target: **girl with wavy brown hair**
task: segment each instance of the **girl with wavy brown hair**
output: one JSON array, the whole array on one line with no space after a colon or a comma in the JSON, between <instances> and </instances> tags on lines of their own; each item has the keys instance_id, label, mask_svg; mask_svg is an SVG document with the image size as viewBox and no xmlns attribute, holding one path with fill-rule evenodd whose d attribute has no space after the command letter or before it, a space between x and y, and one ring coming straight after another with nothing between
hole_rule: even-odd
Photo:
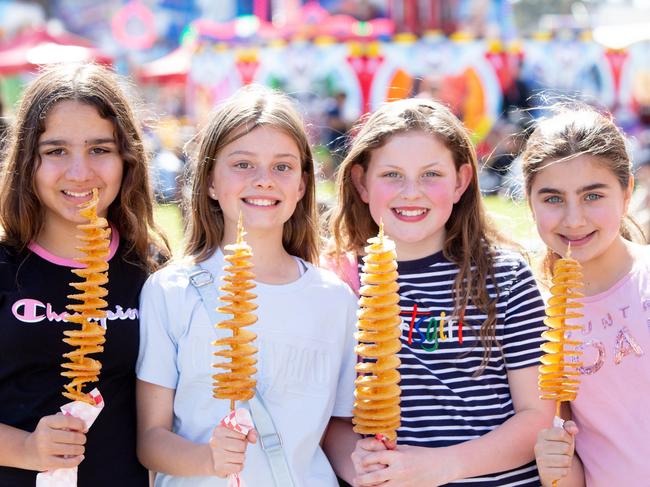
<instances>
[{"instance_id":1,"label":"girl with wavy brown hair","mask_svg":"<svg viewBox=\"0 0 650 487\"><path fill-rule=\"evenodd\" d=\"M0 314L3 324L0 348L0 485L33 486L38 471L78 466L78 486L104 485L147 486L147 472L138 462L135 451L135 364L138 346L138 303L140 290L148 273L170 254L165 239L153 222L153 200L148 177L148 159L144 151L140 127L118 77L109 69L94 65L64 65L45 70L28 86L19 105L0 175ZM73 291L68 282L76 280L70 269L81 266L75 259L81 256L78 225L88 221L79 216L79 205L90 200L95 189L98 193L97 214L107 219L111 227L107 317L101 322L106 329L104 350L98 358L103 364L99 386L106 405L89 432L78 418L56 414L65 399L61 394L65 380L61 375L62 354L72 351L62 340L64 331L75 325L66 322L68 297Z\"/></svg>"},{"instance_id":2,"label":"girl with wavy brown hair","mask_svg":"<svg viewBox=\"0 0 650 487\"><path fill-rule=\"evenodd\" d=\"M519 254L500 248L502 241L486 220L478 184L476 154L467 130L448 108L433 100L409 99L385 104L363 121L337 176L338 200L330 219L333 245L327 262L356 289L365 240L377 234L379 221L383 221L384 231L396 242L402 322L400 361L402 414L396 449L388 449L373 437L360 440L353 455L357 475L355 485L368 486L388 482L395 485L475 485L476 481L486 486L539 485L533 452L536 428L552 417L550 408L537 399L536 386L544 306L529 267Z\"/></svg>"}]
</instances>

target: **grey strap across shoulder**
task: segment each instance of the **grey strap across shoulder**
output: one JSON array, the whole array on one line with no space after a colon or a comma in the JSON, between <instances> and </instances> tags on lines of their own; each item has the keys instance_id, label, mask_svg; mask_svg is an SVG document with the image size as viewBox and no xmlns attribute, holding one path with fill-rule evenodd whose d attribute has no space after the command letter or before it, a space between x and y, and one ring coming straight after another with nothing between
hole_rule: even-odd
<instances>
[{"instance_id":1,"label":"grey strap across shoulder","mask_svg":"<svg viewBox=\"0 0 650 487\"><path fill-rule=\"evenodd\" d=\"M254 397L248 402L250 410L259 438L260 445L267 457L276 487L293 487L294 485L283 449L282 440L260 395L256 388ZM199 294L203 304L211 320L216 324L221 319L215 308L219 297L214 279L211 273L199 265L195 265L191 270L189 276L189 281Z\"/></svg>"}]
</instances>

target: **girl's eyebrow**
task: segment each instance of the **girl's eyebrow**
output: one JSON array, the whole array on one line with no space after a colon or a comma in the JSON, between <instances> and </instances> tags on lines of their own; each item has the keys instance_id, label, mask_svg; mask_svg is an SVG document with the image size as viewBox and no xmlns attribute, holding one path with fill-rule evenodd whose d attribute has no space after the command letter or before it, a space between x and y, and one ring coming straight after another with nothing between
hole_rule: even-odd
<instances>
[{"instance_id":1,"label":"girl's eyebrow","mask_svg":"<svg viewBox=\"0 0 650 487\"><path fill-rule=\"evenodd\" d=\"M547 187L541 187L537 192L537 193L542 194L563 194L563 191L558 190L558 189Z\"/></svg>"},{"instance_id":2,"label":"girl's eyebrow","mask_svg":"<svg viewBox=\"0 0 650 487\"><path fill-rule=\"evenodd\" d=\"M610 187L604 183L594 183L577 189L574 193L579 194L599 189L606 189ZM540 194L558 194L556 195L564 194L564 191L554 188L548 187L544 187L536 191Z\"/></svg>"},{"instance_id":3,"label":"girl's eyebrow","mask_svg":"<svg viewBox=\"0 0 650 487\"><path fill-rule=\"evenodd\" d=\"M397 170L403 169L403 166L396 165L392 164L386 164L381 166L381 167L386 168L399 169ZM426 165L421 167L420 169L428 169L432 167L436 166L440 164L437 160Z\"/></svg>"},{"instance_id":4,"label":"girl's eyebrow","mask_svg":"<svg viewBox=\"0 0 650 487\"><path fill-rule=\"evenodd\" d=\"M604 183L593 183L595 184L588 185L581 188L576 192L579 193L591 191L599 189L605 189L609 188L609 185Z\"/></svg>"},{"instance_id":5,"label":"girl's eyebrow","mask_svg":"<svg viewBox=\"0 0 650 487\"><path fill-rule=\"evenodd\" d=\"M227 154L227 158L236 155L255 156L257 155L254 151L240 150L236 150ZM290 153L278 153L273 155L274 158L284 158L288 157L297 160L300 158L295 155Z\"/></svg>"},{"instance_id":6,"label":"girl's eyebrow","mask_svg":"<svg viewBox=\"0 0 650 487\"><path fill-rule=\"evenodd\" d=\"M66 145L69 143L63 139L48 139L39 142L38 146L57 146ZM116 143L114 138L101 138L88 140L84 141L84 145L99 145L103 144Z\"/></svg>"}]
</instances>

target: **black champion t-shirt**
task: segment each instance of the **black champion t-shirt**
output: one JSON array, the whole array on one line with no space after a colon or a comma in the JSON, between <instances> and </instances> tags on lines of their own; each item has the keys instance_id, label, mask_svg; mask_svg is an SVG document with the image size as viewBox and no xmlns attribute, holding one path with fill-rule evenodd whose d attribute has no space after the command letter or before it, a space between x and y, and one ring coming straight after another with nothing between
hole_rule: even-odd
<instances>
[{"instance_id":1,"label":"black champion t-shirt","mask_svg":"<svg viewBox=\"0 0 650 487\"><path fill-rule=\"evenodd\" d=\"M76 292L68 283L82 280L71 272L70 263L49 255L42 249L35 247L18 255L12 250L0 244L0 423L33 432L41 417L56 414L64 403L69 402L61 393L67 379L61 375L62 355L74 348L62 341L65 329L78 329L79 325L65 322L66 306L72 302L66 295ZM103 363L98 383L90 384L87 390L97 386L105 402L105 406L88 433L84 460L78 469L78 487L97 487L118 485L122 487L147 487L148 481L147 472L136 459L135 376L134 367L138 352L139 338L139 319L138 308L139 294L146 277L145 271L124 257L120 246L109 260L107 317L102 324L106 327L106 341L103 352L91 355ZM34 487L37 472L0 466L0 487Z\"/></svg>"}]
</instances>

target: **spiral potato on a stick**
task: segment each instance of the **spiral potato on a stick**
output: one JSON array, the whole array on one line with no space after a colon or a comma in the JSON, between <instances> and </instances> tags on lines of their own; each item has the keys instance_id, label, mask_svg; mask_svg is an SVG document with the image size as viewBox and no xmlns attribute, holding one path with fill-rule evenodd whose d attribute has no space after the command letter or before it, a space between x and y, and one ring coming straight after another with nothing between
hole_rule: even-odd
<instances>
[{"instance_id":1,"label":"spiral potato on a stick","mask_svg":"<svg viewBox=\"0 0 650 487\"><path fill-rule=\"evenodd\" d=\"M251 344L256 338L255 333L244 328L255 323L258 319L253 312L258 306L251 301L257 297L250 290L255 287L253 280L255 276L251 271L253 266L251 262L252 252L251 247L243 240L244 233L241 215L240 215L237 240L235 244L227 245L225 249L233 252L223 258L231 265L225 266L223 280L227 283L219 289L225 293L219 299L227 304L218 308L219 312L232 315L231 319L224 320L215 326L219 328L232 330L231 336L216 340L212 344L219 347L226 347L221 350L215 351L214 355L228 359L230 361L212 364L214 368L225 369L226 372L213 374L213 397L230 400L230 409L234 410L236 400L243 401L251 399L255 394L256 381L253 377L257 370L255 366L257 349Z\"/></svg>"},{"instance_id":2,"label":"spiral potato on a stick","mask_svg":"<svg viewBox=\"0 0 650 487\"><path fill-rule=\"evenodd\" d=\"M393 441L396 437L396 431L400 424L400 375L397 369L401 363L396 354L401 350L400 310L397 279L398 275L394 242L383 234L383 225L380 225L379 235L368 240L369 244L365 249L364 265L362 269L357 330L355 337L359 343L354 350L362 359L355 367L359 375L355 382L355 400L353 412L354 431L361 434L370 434Z\"/></svg>"},{"instance_id":3,"label":"spiral potato on a stick","mask_svg":"<svg viewBox=\"0 0 650 487\"><path fill-rule=\"evenodd\" d=\"M571 258L569 252L566 258L559 259L554 263L551 293L551 297L547 304L545 324L550 328L541 335L548 341L541 346L545 354L541 359L542 365L539 366L539 387L542 399L556 400L556 416L559 416L561 402L574 400L577 394L579 383L578 377L580 373L578 369L582 364L576 359L568 361L568 357L578 357L583 353L577 349L582 341L567 338L567 332L581 330L581 325L568 325L567 320L580 319L583 315L576 311L584 306L576 300L584 296L577 290L583 288L581 266L577 261Z\"/></svg>"},{"instance_id":4,"label":"spiral potato on a stick","mask_svg":"<svg viewBox=\"0 0 650 487\"><path fill-rule=\"evenodd\" d=\"M73 312L66 320L81 325L81 329L64 331L64 342L78 348L63 355L69 361L62 364L65 371L60 374L73 380L65 385L63 395L68 398L94 404L93 398L83 390L86 383L97 382L101 367L100 361L86 355L102 352L105 339L105 330L98 321L105 318L107 302L103 299L109 292L103 287L108 281L108 262L111 230L106 219L97 216L98 191L95 187L91 200L78 206L80 215L90 221L77 227L83 233L77 237L84 243L78 248L86 255L75 259L86 267L71 270L75 274L85 280L69 284L80 293L68 295L69 299L81 301L81 304L68 304L67 309Z\"/></svg>"}]
</instances>

